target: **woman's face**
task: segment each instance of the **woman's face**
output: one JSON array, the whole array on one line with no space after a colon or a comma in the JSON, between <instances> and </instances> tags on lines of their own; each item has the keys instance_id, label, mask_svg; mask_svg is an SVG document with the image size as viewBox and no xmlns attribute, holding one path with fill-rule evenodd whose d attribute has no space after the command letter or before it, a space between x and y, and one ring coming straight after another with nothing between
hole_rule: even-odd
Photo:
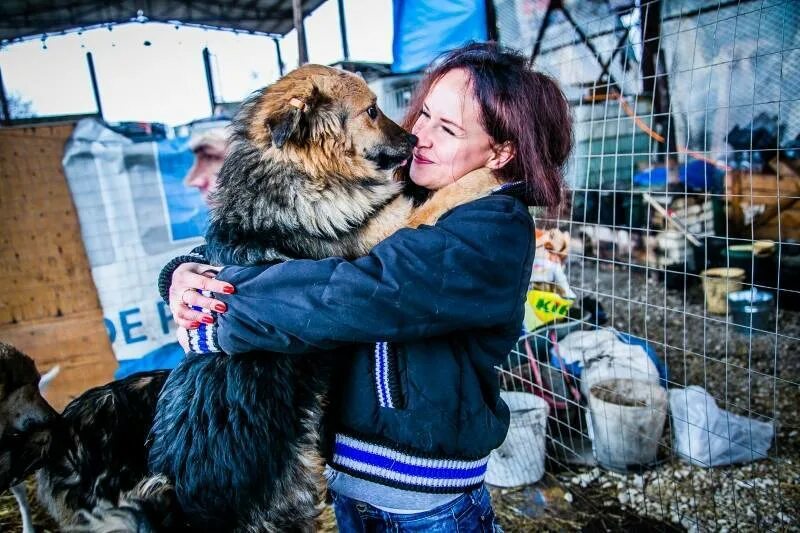
<instances>
[{"instance_id":1,"label":"woman's face","mask_svg":"<svg viewBox=\"0 0 800 533\"><path fill-rule=\"evenodd\" d=\"M482 167L497 168L493 163L495 156L490 136L485 132L481 124L479 104L474 96L468 73L462 69L455 69L448 72L431 87L424 101L422 110L412 129L412 133L418 137L410 169L410 176L413 182L430 190L437 190L459 179L471 171Z\"/></svg>"}]
</instances>

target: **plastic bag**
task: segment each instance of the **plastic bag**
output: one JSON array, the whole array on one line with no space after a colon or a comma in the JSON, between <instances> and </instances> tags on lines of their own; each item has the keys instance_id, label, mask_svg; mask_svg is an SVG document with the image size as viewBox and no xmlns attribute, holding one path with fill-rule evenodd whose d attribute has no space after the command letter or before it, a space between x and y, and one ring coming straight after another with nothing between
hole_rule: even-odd
<instances>
[{"instance_id":1,"label":"plastic bag","mask_svg":"<svg viewBox=\"0 0 800 533\"><path fill-rule=\"evenodd\" d=\"M591 387L601 381L618 378L638 379L655 383L662 383L666 387L666 370L661 362L645 341L609 328L596 328L598 329L571 332L558 342L558 355L563 361L570 373L581 379L581 391L584 397L588 398Z\"/></svg>"},{"instance_id":2,"label":"plastic bag","mask_svg":"<svg viewBox=\"0 0 800 533\"><path fill-rule=\"evenodd\" d=\"M760 421L734 414L719 408L713 397L700 386L691 386L685 389L675 388L668 391L675 451L678 456L694 465L707 467L749 462L766 458L774 435L774 429L771 423Z\"/></svg>"}]
</instances>

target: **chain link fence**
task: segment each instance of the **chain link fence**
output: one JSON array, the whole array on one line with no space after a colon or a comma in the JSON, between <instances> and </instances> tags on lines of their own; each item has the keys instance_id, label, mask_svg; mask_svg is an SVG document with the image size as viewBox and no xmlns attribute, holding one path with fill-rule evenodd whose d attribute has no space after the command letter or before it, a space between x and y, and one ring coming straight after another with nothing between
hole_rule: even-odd
<instances>
[{"instance_id":1,"label":"chain link fence","mask_svg":"<svg viewBox=\"0 0 800 533\"><path fill-rule=\"evenodd\" d=\"M537 218L537 259L528 298L527 330L499 374L517 423L498 459L509 467L499 485L519 482L510 473L538 475L537 458L545 452L544 492L555 504L522 514L552 513L560 528L670 528L708 531L800 529L800 418L796 412L800 396L800 154L800 1L587 1L507 0L495 2L501 41L532 56L535 68L550 73L561 83L574 108L575 149L568 173L569 205L557 219ZM534 410L547 411L546 441L538 443Z\"/></svg>"}]
</instances>

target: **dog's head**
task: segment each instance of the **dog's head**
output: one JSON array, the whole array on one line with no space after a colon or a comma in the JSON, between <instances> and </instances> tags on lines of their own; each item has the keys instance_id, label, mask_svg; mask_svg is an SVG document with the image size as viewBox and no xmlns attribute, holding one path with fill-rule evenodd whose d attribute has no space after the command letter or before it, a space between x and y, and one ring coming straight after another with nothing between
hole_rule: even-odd
<instances>
[{"instance_id":1,"label":"dog's head","mask_svg":"<svg viewBox=\"0 0 800 533\"><path fill-rule=\"evenodd\" d=\"M293 71L265 89L245 105L235 127L250 141L271 157L288 160L299 166L311 177L329 179L331 173L352 178L383 176L389 180L393 170L409 157L417 139L385 116L376 104L376 96L360 76L340 70L319 65L305 65Z\"/></svg>"},{"instance_id":2,"label":"dog's head","mask_svg":"<svg viewBox=\"0 0 800 533\"><path fill-rule=\"evenodd\" d=\"M50 441L50 426L59 416L41 395L38 387L40 377L33 360L12 346L0 342L0 491L20 481L35 469Z\"/></svg>"}]
</instances>

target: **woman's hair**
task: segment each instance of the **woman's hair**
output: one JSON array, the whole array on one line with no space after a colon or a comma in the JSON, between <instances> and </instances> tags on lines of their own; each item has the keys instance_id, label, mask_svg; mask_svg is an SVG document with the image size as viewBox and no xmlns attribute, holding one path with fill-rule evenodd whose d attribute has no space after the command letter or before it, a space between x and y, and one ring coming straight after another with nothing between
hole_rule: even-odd
<instances>
[{"instance_id":1,"label":"woman's hair","mask_svg":"<svg viewBox=\"0 0 800 533\"><path fill-rule=\"evenodd\" d=\"M564 168L572 147L572 118L567 100L557 83L547 75L534 71L527 66L527 59L517 52L504 49L494 42L471 43L440 56L421 80L402 123L409 132L419 116L424 99L432 86L452 69L463 69L468 72L473 93L479 104L482 125L496 146L510 141L515 149L515 157L495 173L502 182L522 180L526 181L526 199L529 204L554 209L560 205L565 189L563 175ZM408 185L413 185L408 176L410 164L402 168L400 177Z\"/></svg>"}]
</instances>

